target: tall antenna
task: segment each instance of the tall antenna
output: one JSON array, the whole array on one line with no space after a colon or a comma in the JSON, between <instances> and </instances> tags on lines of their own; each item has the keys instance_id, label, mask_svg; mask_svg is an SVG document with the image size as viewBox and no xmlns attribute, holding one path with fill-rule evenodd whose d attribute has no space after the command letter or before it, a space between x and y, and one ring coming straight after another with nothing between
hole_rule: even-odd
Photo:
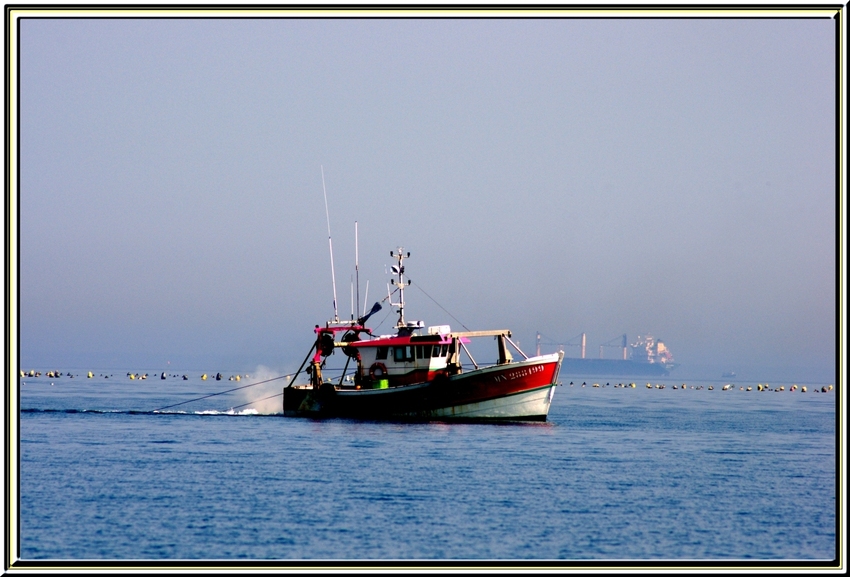
<instances>
[{"instance_id":1,"label":"tall antenna","mask_svg":"<svg viewBox=\"0 0 850 577\"><path fill-rule=\"evenodd\" d=\"M392 273L397 275L398 279L391 279L389 284L397 285L399 292L399 303L393 303L390 298L390 305L399 307L399 319L396 327L401 328L405 327L404 312L404 287L410 284L409 279L405 284L404 273L403 259L410 256L409 252L405 253L403 247L399 247L397 254L390 250L390 256L398 260L398 265L393 265L391 268ZM389 294L389 285L388 287L388 296Z\"/></svg>"},{"instance_id":2,"label":"tall antenna","mask_svg":"<svg viewBox=\"0 0 850 577\"><path fill-rule=\"evenodd\" d=\"M323 166L320 166L322 175L322 180L327 222L329 238L329 246L331 265L332 273L333 295L334 318L334 322L339 322L337 303L337 299L335 282L335 278L332 246L330 226L327 198L323 170Z\"/></svg>"},{"instance_id":3,"label":"tall antenna","mask_svg":"<svg viewBox=\"0 0 850 577\"><path fill-rule=\"evenodd\" d=\"M359 259L358 236L358 224L355 220L355 266L356 284L357 290L356 294L357 310L357 315L355 318L360 318L359 297ZM364 305L364 311L365 309L365 303Z\"/></svg>"}]
</instances>

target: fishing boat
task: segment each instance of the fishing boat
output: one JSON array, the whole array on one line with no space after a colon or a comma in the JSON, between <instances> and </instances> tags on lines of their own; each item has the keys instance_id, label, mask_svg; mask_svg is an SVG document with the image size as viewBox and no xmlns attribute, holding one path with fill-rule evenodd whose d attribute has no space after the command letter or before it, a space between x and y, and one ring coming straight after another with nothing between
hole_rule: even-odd
<instances>
[{"instance_id":1,"label":"fishing boat","mask_svg":"<svg viewBox=\"0 0 850 577\"><path fill-rule=\"evenodd\" d=\"M337 317L314 329L315 341L290 384L283 390L283 412L286 417L331 417L406 420L466 421L511 420L545 421L553 398L564 352L531 357L526 356L512 340L510 330L453 331L449 325L427 326L421 321L406 321L404 314L404 290L411 282L405 279L404 259L411 255L400 248L389 253L398 263L392 267L394 291L383 300L398 308L398 318L393 335L375 335L365 325L367 319L383 307L377 302L364 317L341 322ZM489 366L479 365L472 357L467 346L475 338L489 338L496 341L498 360ZM338 351L347 358L340 378L326 378L323 374L328 359ZM303 369L310 381L303 384L295 384ZM515 350L522 358L514 359L511 349ZM397 295L398 302L392 302L392 295Z\"/></svg>"}]
</instances>

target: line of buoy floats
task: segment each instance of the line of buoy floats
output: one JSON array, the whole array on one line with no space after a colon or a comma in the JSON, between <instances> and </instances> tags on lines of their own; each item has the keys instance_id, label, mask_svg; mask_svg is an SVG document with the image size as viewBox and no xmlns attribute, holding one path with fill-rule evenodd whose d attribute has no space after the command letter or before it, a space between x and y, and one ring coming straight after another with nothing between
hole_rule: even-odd
<instances>
[{"instance_id":1,"label":"line of buoy floats","mask_svg":"<svg viewBox=\"0 0 850 577\"><path fill-rule=\"evenodd\" d=\"M38 371L31 370L27 372L20 370L20 377L41 377L42 373ZM43 375L49 378L58 378L64 375L62 372L56 371L48 371ZM75 376L69 372L64 374L70 378ZM88 374L91 375L91 373Z\"/></svg>"},{"instance_id":2,"label":"line of buoy floats","mask_svg":"<svg viewBox=\"0 0 850 577\"><path fill-rule=\"evenodd\" d=\"M43 375L49 378L59 378L63 376L70 378L78 377L80 375L75 375L70 372L63 373L59 371L48 371ZM29 377L34 378L42 376L42 372L33 370L28 371L20 370L20 378ZM144 380L148 378L148 373L137 373L127 372L126 375L131 380ZM175 378L181 378L185 381L190 379L187 374L180 375L176 374L169 375L165 372L161 372L160 380L165 380L170 377ZM206 373L201 375L200 379L205 381L211 378L216 381L220 381L225 378L220 372L211 377ZM243 376L238 374L229 376L226 380L233 381L240 381ZM97 376L104 378L114 377L114 375L101 373ZM87 371L86 378L94 378L93 371ZM244 377L249 378L248 373Z\"/></svg>"},{"instance_id":3,"label":"line of buoy floats","mask_svg":"<svg viewBox=\"0 0 850 577\"><path fill-rule=\"evenodd\" d=\"M673 385L671 389L678 390L701 390L706 389L710 391L714 390L714 385L709 385L706 387L703 385L696 386L683 383L680 385ZM780 392L786 391L786 387L782 385L773 389L768 383L757 383L757 391L763 392L767 391ZM586 381L578 385L571 381L568 386L574 386L598 388L602 388L612 386L610 382L603 385L597 382L589 386ZM788 390L790 392L794 392L798 390L802 393L808 392L808 387L792 384ZM635 382L629 383L618 383L613 385L613 388L638 388ZM827 393L833 391L833 385L828 385L820 388L814 387L813 392ZM665 389L666 385L661 383L653 384L648 382L645 386L646 389ZM722 386L720 390L725 391L735 390L735 385L728 383ZM754 391L752 386L739 386L738 391Z\"/></svg>"},{"instance_id":4,"label":"line of buoy floats","mask_svg":"<svg viewBox=\"0 0 850 577\"><path fill-rule=\"evenodd\" d=\"M688 386L685 382L680 385L673 385L671 389L678 390L715 390L713 385ZM777 392L783 392L787 389L782 385L773 389L768 383L758 383L756 389L760 392L772 391ZM144 380L148 378L148 373L135 373L129 372L125 375L132 380ZM42 372L32 370L27 372L20 370L20 377L42 377ZM799 386L793 383L787 391L794 392L798 390L802 393L808 392L807 385ZM224 378L221 373L217 373L212 377L205 373L199 379L206 381L209 377L219 382ZM815 387L812 392L828 393L834 389L833 384L819 388ZM637 388L636 382L629 383L617 383L613 385L614 388ZM659 383L654 384L646 382L645 389L665 389L667 385ZM56 371L48 371L44 375L49 378L59 378L63 376L62 372ZM722 391L735 390L735 385L728 383L720 387ZM240 381L242 376L238 374L229 376L226 380L233 381ZM604 386L597 382L592 384L592 388L598 388L612 386L609 381ZM187 374L182 375L172 374L172 378L181 378L185 381L190 379ZM738 391L754 391L752 386L739 386ZM160 380L165 380L169 377L166 372L161 372ZM71 378L77 377L68 371L63 375ZM87 378L94 378L92 371L87 371ZM114 375L99 374L100 377L109 378ZM580 387L587 387L587 381L581 383ZM572 380L568 386L577 386ZM247 373L244 378L250 378Z\"/></svg>"}]
</instances>

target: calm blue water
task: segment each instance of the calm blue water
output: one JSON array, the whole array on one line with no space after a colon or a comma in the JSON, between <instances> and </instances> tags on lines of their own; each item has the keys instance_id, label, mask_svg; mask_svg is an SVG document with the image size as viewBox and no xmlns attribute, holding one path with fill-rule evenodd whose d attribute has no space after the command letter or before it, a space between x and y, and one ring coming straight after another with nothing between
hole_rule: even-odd
<instances>
[{"instance_id":1,"label":"calm blue water","mask_svg":"<svg viewBox=\"0 0 850 577\"><path fill-rule=\"evenodd\" d=\"M280 381L153 413L147 411L252 382L202 381L192 372L188 382L175 378L132 381L119 370L89 380L81 370L79 378L25 378L20 390L20 539L22 559L251 559L330 559L637 560L832 559L836 553L836 394L826 393L774 392L714 391L685 389L645 390L646 378L635 388L560 386L556 392L548 422L540 424L418 424L292 419L229 407L280 392ZM265 412L280 411L279 397L260 407Z\"/></svg>"}]
</instances>

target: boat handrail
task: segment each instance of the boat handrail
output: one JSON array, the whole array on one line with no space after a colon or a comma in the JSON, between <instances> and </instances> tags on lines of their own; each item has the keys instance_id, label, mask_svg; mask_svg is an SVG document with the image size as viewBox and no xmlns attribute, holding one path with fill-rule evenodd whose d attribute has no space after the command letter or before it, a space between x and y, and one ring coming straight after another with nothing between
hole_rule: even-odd
<instances>
[{"instance_id":1,"label":"boat handrail","mask_svg":"<svg viewBox=\"0 0 850 577\"><path fill-rule=\"evenodd\" d=\"M452 338L456 338L465 337L470 338L492 336L506 335L510 338L512 336L511 331L507 329L499 329L497 330L469 331L461 332L452 332L445 336Z\"/></svg>"}]
</instances>

